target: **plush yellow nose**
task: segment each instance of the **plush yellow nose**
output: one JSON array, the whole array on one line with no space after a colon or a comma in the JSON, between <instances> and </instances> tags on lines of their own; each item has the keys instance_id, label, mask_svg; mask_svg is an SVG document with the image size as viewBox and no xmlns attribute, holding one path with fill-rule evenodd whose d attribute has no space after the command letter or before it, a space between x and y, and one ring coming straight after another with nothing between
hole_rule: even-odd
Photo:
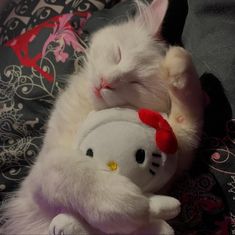
<instances>
[{"instance_id":1,"label":"plush yellow nose","mask_svg":"<svg viewBox=\"0 0 235 235\"><path fill-rule=\"evenodd\" d=\"M113 161L109 161L107 164L107 165L111 171L113 171L117 170L118 166L118 164L117 163Z\"/></svg>"}]
</instances>

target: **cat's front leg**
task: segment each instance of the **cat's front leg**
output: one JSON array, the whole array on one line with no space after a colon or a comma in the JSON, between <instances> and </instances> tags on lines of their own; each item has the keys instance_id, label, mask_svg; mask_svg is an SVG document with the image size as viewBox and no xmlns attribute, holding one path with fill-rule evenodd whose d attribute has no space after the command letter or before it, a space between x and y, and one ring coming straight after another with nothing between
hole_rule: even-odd
<instances>
[{"instance_id":1,"label":"cat's front leg","mask_svg":"<svg viewBox=\"0 0 235 235\"><path fill-rule=\"evenodd\" d=\"M204 95L203 91L201 87L200 80L193 64L191 56L186 50L180 47L171 47L167 53L165 58L162 64L162 75L167 85L169 94L171 99L171 104L170 119L174 119L176 123L180 123L182 126L192 125L196 120L198 126L202 121L201 119L203 115L204 105Z\"/></svg>"},{"instance_id":2,"label":"cat's front leg","mask_svg":"<svg viewBox=\"0 0 235 235\"><path fill-rule=\"evenodd\" d=\"M191 165L192 157L192 152L198 145L202 129L203 122L204 100L205 96L201 87L200 81L194 66L190 55L187 51L180 47L171 47L168 51L161 67L162 77L166 82L171 100L171 110L169 116L169 122L175 132L178 142L181 155L188 155L188 157L184 157L180 156L180 160L179 164L182 169L187 169Z\"/></svg>"}]
</instances>

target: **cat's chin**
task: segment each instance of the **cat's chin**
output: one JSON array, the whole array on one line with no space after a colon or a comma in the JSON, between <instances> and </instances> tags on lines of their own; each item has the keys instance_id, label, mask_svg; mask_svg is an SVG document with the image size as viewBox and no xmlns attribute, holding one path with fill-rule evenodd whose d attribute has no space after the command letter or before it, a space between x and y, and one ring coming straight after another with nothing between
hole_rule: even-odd
<instances>
[{"instance_id":1,"label":"cat's chin","mask_svg":"<svg viewBox=\"0 0 235 235\"><path fill-rule=\"evenodd\" d=\"M96 100L93 101L93 105L95 109L96 110L98 110L96 111L104 109L109 108L105 102L101 102Z\"/></svg>"},{"instance_id":2,"label":"cat's chin","mask_svg":"<svg viewBox=\"0 0 235 235\"><path fill-rule=\"evenodd\" d=\"M93 104L94 107L96 111L97 109L97 111L100 110L113 107L114 106L110 106L102 97L97 98L95 97L94 96L92 100Z\"/></svg>"},{"instance_id":3,"label":"cat's chin","mask_svg":"<svg viewBox=\"0 0 235 235\"><path fill-rule=\"evenodd\" d=\"M110 91L106 90L108 91L103 91L101 92L101 96L97 97L96 96L92 96L92 98L93 104L96 110L98 110L115 107L125 107L134 108L130 105L128 105L128 103L122 98L116 95L114 92Z\"/></svg>"},{"instance_id":4,"label":"cat's chin","mask_svg":"<svg viewBox=\"0 0 235 235\"><path fill-rule=\"evenodd\" d=\"M96 111L109 108L115 108L113 107L119 108L123 108L136 109L136 108L129 104L123 103L124 104L119 103L121 104L107 104L103 99L103 102L97 101L97 100L93 102L93 103L95 110L98 110Z\"/></svg>"}]
</instances>

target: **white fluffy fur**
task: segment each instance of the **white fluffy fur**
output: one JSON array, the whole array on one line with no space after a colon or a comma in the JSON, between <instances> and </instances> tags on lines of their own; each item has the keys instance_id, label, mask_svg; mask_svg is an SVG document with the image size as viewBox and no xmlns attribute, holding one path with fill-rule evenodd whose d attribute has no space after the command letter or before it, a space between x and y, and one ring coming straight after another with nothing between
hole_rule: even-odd
<instances>
[{"instance_id":1,"label":"white fluffy fur","mask_svg":"<svg viewBox=\"0 0 235 235\"><path fill-rule=\"evenodd\" d=\"M154 40L153 32L142 26L146 24L143 18L131 19L126 23L115 26L109 26L96 33L91 42L91 46L87 53L88 59L85 68L79 75L75 75L71 78L70 83L65 91L58 99L48 124L48 129L45 137L44 144L35 164L32 168L29 175L24 181L19 190L4 208L4 217L10 218L0 229L0 234L48 234L51 221L58 213L66 213L84 217L84 234L89 233L86 229L86 220L94 227L108 233L116 232L122 234L137 230L148 219L149 209L149 200L138 187L125 177L119 175L107 176L107 172L100 173L92 163L86 161L78 166L78 155L73 151L75 147L73 143L78 129L89 112L95 108L118 106L145 107L170 113L169 119L179 141L182 153L182 160L179 165L185 167L191 162L193 149L197 146L202 123L202 94L198 78L192 65L191 59L183 49L177 48L170 48L165 58L166 46ZM89 94L93 94L89 87L99 84L100 76L104 76L115 86L113 91L103 91L103 101L93 97L91 102ZM121 61L115 65L112 59L120 48L121 52ZM151 6L142 10L152 16L147 19L155 19ZM160 229L161 221L155 221L149 228L156 229L155 222ZM143 227L138 233L147 234ZM177 121L179 116L184 117L182 122ZM169 103L169 96L171 100L171 109ZM186 165L181 164L188 160ZM169 234L174 234L169 229ZM94 197L94 188L96 193Z\"/></svg>"}]
</instances>

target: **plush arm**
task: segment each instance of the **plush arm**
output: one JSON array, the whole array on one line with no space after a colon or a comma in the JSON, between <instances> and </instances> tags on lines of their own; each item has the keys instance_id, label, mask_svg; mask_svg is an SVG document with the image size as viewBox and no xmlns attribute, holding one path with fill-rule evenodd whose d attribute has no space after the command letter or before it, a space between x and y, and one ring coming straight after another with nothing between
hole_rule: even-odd
<instances>
[{"instance_id":1,"label":"plush arm","mask_svg":"<svg viewBox=\"0 0 235 235\"><path fill-rule=\"evenodd\" d=\"M168 220L173 218L177 216L180 212L180 202L176 199L172 197L168 196L158 195L152 195L149 197L150 213L150 218L153 219L159 219Z\"/></svg>"}]
</instances>

